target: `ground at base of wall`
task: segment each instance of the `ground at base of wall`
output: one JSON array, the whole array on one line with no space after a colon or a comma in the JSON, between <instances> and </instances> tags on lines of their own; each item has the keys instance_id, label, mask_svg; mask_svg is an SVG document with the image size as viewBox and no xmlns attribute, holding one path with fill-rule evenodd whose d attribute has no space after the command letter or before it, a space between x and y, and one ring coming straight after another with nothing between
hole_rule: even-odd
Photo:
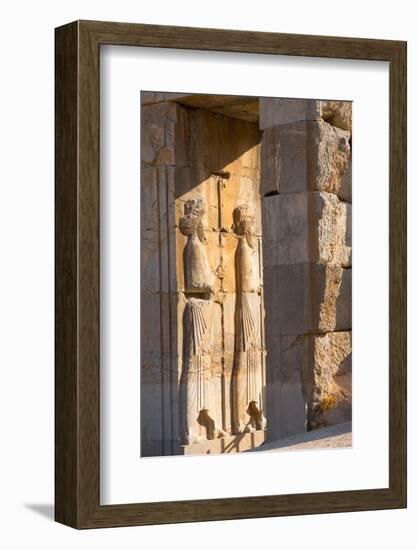
<instances>
[{"instance_id":1,"label":"ground at base of wall","mask_svg":"<svg viewBox=\"0 0 417 550\"><path fill-rule=\"evenodd\" d=\"M352 447L352 422L346 422L341 424L319 429L305 433L289 437L281 440L266 442L257 448L251 449L245 452L272 451L293 451L313 449L324 449Z\"/></svg>"}]
</instances>

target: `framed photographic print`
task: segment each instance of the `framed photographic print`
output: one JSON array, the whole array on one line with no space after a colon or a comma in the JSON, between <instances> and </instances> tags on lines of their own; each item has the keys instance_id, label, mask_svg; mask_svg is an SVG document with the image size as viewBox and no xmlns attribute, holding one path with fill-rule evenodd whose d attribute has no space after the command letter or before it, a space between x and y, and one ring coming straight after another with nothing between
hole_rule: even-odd
<instances>
[{"instance_id":1,"label":"framed photographic print","mask_svg":"<svg viewBox=\"0 0 417 550\"><path fill-rule=\"evenodd\" d=\"M406 507L406 46L405 42L85 21L78 21L56 29L56 520L75 528L90 528L397 508Z\"/></svg>"}]
</instances>

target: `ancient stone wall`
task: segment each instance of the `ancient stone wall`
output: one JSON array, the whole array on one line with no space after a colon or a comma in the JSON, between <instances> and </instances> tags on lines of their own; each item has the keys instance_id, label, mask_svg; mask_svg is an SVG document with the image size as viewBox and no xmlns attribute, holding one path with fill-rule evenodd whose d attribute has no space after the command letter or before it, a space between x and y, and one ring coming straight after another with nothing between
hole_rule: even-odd
<instances>
[{"instance_id":1,"label":"ancient stone wall","mask_svg":"<svg viewBox=\"0 0 417 550\"><path fill-rule=\"evenodd\" d=\"M351 417L351 201L351 104L347 102L273 99L260 98L260 126L263 131L261 173L262 210L264 233L264 273L266 304L266 318L268 439L278 439L324 425L346 421Z\"/></svg>"},{"instance_id":2,"label":"ancient stone wall","mask_svg":"<svg viewBox=\"0 0 417 550\"><path fill-rule=\"evenodd\" d=\"M149 311L155 312L142 334L141 422L143 455L171 454L179 451L179 444L191 445L202 441L264 429L265 425L265 356L263 316L262 229L260 195L260 135L258 123L182 105L163 96L148 97L142 108L142 319L146 319ZM162 403L160 412L154 403Z\"/></svg>"},{"instance_id":3,"label":"ancient stone wall","mask_svg":"<svg viewBox=\"0 0 417 550\"><path fill-rule=\"evenodd\" d=\"M141 273L141 456L153 456L195 452L232 452L261 444L266 423L268 440L279 439L324 425L341 422L351 418L351 104L342 102L150 93L142 93L141 148Z\"/></svg>"}]
</instances>

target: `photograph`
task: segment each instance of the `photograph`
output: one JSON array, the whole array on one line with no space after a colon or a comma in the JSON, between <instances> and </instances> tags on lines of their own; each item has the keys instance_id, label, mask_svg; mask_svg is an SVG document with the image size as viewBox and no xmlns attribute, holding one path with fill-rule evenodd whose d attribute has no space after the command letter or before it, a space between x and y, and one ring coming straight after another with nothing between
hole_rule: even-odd
<instances>
[{"instance_id":1,"label":"photograph","mask_svg":"<svg viewBox=\"0 0 417 550\"><path fill-rule=\"evenodd\" d=\"M348 448L352 447L352 254L352 101L201 94L153 90L140 92L141 174L141 243L141 307L140 400L140 457Z\"/></svg>"},{"instance_id":2,"label":"photograph","mask_svg":"<svg viewBox=\"0 0 417 550\"><path fill-rule=\"evenodd\" d=\"M1 361L5 377L0 402L2 425L2 498L0 548L7 550L125 550L160 547L170 550L252 550L266 544L296 550L412 549L416 538L417 486L417 337L417 185L417 154L417 124L417 71L416 9L404 0L394 4L315 2L199 2L66 0L47 5L20 0L4 4L2 95L2 233Z\"/></svg>"}]
</instances>

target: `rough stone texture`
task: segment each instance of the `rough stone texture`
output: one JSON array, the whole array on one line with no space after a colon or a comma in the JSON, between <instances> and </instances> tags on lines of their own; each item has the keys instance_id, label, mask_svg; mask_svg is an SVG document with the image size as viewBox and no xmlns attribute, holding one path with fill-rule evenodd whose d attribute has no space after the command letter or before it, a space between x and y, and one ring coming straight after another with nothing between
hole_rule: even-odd
<instances>
[{"instance_id":1,"label":"rough stone texture","mask_svg":"<svg viewBox=\"0 0 417 550\"><path fill-rule=\"evenodd\" d=\"M261 191L263 195L275 193L290 193L306 191L322 191L336 193L340 190L342 178L348 166L350 151L349 139L350 133L322 121L303 121L277 126L273 126L264 130L261 149L262 167L262 174Z\"/></svg>"},{"instance_id":2,"label":"rough stone texture","mask_svg":"<svg viewBox=\"0 0 417 550\"><path fill-rule=\"evenodd\" d=\"M320 102L316 100L306 99L269 98L260 98L259 103L259 124L261 129L271 128L270 127L294 122L310 120L319 120L321 116Z\"/></svg>"},{"instance_id":3,"label":"rough stone texture","mask_svg":"<svg viewBox=\"0 0 417 550\"><path fill-rule=\"evenodd\" d=\"M177 352L176 340L172 337L176 329L176 320L170 316L170 312L176 309L177 295L169 291L175 290L172 271L176 268L172 265L173 259L168 253L168 243L175 235L175 218L167 205L171 196L173 200L173 180L170 166L156 166L142 169L141 182L141 209L141 319L147 318L147 323L142 323L141 342L141 414L143 429L142 433L141 452L142 456L153 456L163 454L171 454L172 450L173 433L177 422L176 407L172 405L176 397L171 398L168 390L171 384L176 385L175 372L172 368ZM159 403L161 413L155 415L154 403Z\"/></svg>"},{"instance_id":4,"label":"rough stone texture","mask_svg":"<svg viewBox=\"0 0 417 550\"><path fill-rule=\"evenodd\" d=\"M268 351L267 391L268 417L268 441L283 438L295 434L304 432L306 428L306 401L303 391L303 370L304 360L303 356L304 350L296 343L297 337L291 336L281 336L272 331L273 325L266 323L266 347Z\"/></svg>"},{"instance_id":5,"label":"rough stone texture","mask_svg":"<svg viewBox=\"0 0 417 550\"><path fill-rule=\"evenodd\" d=\"M351 267L352 193L352 166L350 144L352 125L352 102L320 100L290 100L263 98L260 102L260 125L263 130L261 153L262 176L261 180L264 258L265 322L268 372L269 378L267 385L274 437L282 437L293 419L299 420L294 429L302 431L300 422L304 417L310 429L323 425L346 421L351 415L350 370L338 367L350 354L350 333L333 331L350 331L352 326L351 311L351 271ZM281 403L273 401L279 394ZM324 394L319 401L320 390Z\"/></svg>"},{"instance_id":6,"label":"rough stone texture","mask_svg":"<svg viewBox=\"0 0 417 550\"><path fill-rule=\"evenodd\" d=\"M348 166L345 172L342 177L341 183L338 195L340 199L349 203L352 203L352 159L350 154Z\"/></svg>"},{"instance_id":7,"label":"rough stone texture","mask_svg":"<svg viewBox=\"0 0 417 550\"><path fill-rule=\"evenodd\" d=\"M267 333L265 342L269 353L273 349L274 365L268 370L267 390L273 405L269 407L271 420L268 426L268 441L284 438L304 431L351 420L351 353L352 345L351 332L331 332L321 335L272 335Z\"/></svg>"},{"instance_id":8,"label":"rough stone texture","mask_svg":"<svg viewBox=\"0 0 417 550\"><path fill-rule=\"evenodd\" d=\"M352 330L352 269L342 269L342 278L340 286L340 291L336 301L336 325L335 330L340 331Z\"/></svg>"},{"instance_id":9,"label":"rough stone texture","mask_svg":"<svg viewBox=\"0 0 417 550\"><path fill-rule=\"evenodd\" d=\"M150 316L149 330L142 339L142 423L147 425L142 431L142 456L178 453L178 439L197 445L201 439L221 438L233 429L233 375L236 359L236 330L245 329L244 347L239 353L241 366L245 357L252 366L252 352L247 350L247 337L254 338L236 314L237 270L236 256L239 244L247 257L242 264L243 272L250 267L250 276L257 280L255 296L249 288L244 304L250 304L253 325L256 329L255 354L258 365L259 383L248 388L263 400L265 382L262 301L262 229L259 187L260 153L260 133L256 124L199 109L189 109L158 96L149 99L142 110L142 294L148 296L142 302L142 315ZM255 430L261 429L261 424L252 407L249 419ZM234 214L238 207L246 213L238 231ZM158 333L157 340L150 338L148 332ZM213 453L220 443L213 439ZM196 420L195 407L201 412ZM239 378L239 389L245 378ZM240 292L247 293L243 285Z\"/></svg>"},{"instance_id":10,"label":"rough stone texture","mask_svg":"<svg viewBox=\"0 0 417 550\"><path fill-rule=\"evenodd\" d=\"M235 378L237 334L242 329L236 307L242 302L236 300L238 273L237 253L240 244L246 252L246 243L250 242L247 261L251 264L250 273L257 281L260 296L251 309L250 316L261 338L263 333L259 325L260 306L262 299L262 230L259 185L259 146L260 134L256 125L234 118L227 117L197 108L186 110L188 139L187 148L188 165L181 175L175 171L176 223L176 269L177 287L186 302L193 299L191 289L184 276L184 269L189 265L201 272L201 257L207 257L204 279L214 279L204 299L214 303L218 309L218 314L213 316L213 326L204 330L212 330L213 349L211 354L210 373L204 383L205 393L215 384L217 389L210 390L216 401L211 400L210 418L226 432L241 429L241 423L232 421L241 386L246 384L245 377ZM264 344L256 340L257 373L255 386L250 386L248 395L257 394L249 400L261 406L264 380L262 355L258 353L258 346L263 350ZM252 362L251 351L239 350L239 368L247 361ZM190 221L186 223L185 211L191 203L198 204L198 216L189 213ZM190 245L190 223L198 223L198 236ZM193 429L192 444L205 437L204 430ZM245 231L238 230L236 214L238 210L246 213L241 223ZM247 419L255 430L260 426L250 414ZM252 288L244 303L253 303ZM190 327L183 326L182 339L187 337L183 330L190 331ZM196 260L190 254L190 246L194 247ZM246 416L247 404L239 418ZM178 320L187 311L178 311ZM244 269L249 268L245 260ZM196 360L200 361L197 351Z\"/></svg>"},{"instance_id":11,"label":"rough stone texture","mask_svg":"<svg viewBox=\"0 0 417 550\"><path fill-rule=\"evenodd\" d=\"M305 121L324 120L337 127L352 132L352 102L346 101L303 99L267 98L260 98L259 103L259 121L261 129L269 128L273 126L286 124L301 121Z\"/></svg>"},{"instance_id":12,"label":"rough stone texture","mask_svg":"<svg viewBox=\"0 0 417 550\"><path fill-rule=\"evenodd\" d=\"M342 101L322 100L320 102L321 118L332 125L347 131L352 132L352 102L348 101Z\"/></svg>"},{"instance_id":13,"label":"rough stone texture","mask_svg":"<svg viewBox=\"0 0 417 550\"><path fill-rule=\"evenodd\" d=\"M349 241L351 212L350 206L338 200L336 195L328 193L308 193L304 192L270 196L264 198L262 202L262 217L264 221L264 266L271 266L313 262L336 264L343 266L351 266L351 245Z\"/></svg>"},{"instance_id":14,"label":"rough stone texture","mask_svg":"<svg viewBox=\"0 0 417 550\"><path fill-rule=\"evenodd\" d=\"M252 122L258 123L259 115L259 102L258 98L250 96L217 95L201 94L167 93L165 92L141 92L141 106L164 102L175 102L194 109L202 109L230 117Z\"/></svg>"},{"instance_id":15,"label":"rough stone texture","mask_svg":"<svg viewBox=\"0 0 417 550\"><path fill-rule=\"evenodd\" d=\"M188 121L185 109L176 103L170 102L165 102L143 106L142 110L141 131L141 159L143 167L167 165L185 166L188 163L187 152Z\"/></svg>"},{"instance_id":16,"label":"rough stone texture","mask_svg":"<svg viewBox=\"0 0 417 550\"><path fill-rule=\"evenodd\" d=\"M264 129L262 143L258 124L248 122L258 115L253 103L216 96L209 106L204 96L157 93L142 97L142 176L141 180L142 274L142 317L148 321L142 335L141 400L143 457L187 452L177 446L181 428L180 393L184 364L189 368L201 361L210 407L196 433L198 439L207 437L213 421L219 438L206 442L207 452L226 452L226 433L233 431L233 377L236 361L236 327L250 335L255 344L253 358L242 343L241 359L250 364L254 357L267 364L266 393L269 438L279 438L348 419L351 412L351 369L349 365L351 338L351 170L350 143L351 105L311 100L272 100L260 113ZM250 278L258 281L256 290L240 291L237 282L237 244L245 251L242 270L250 269ZM190 319L190 302L202 303L208 300L207 320ZM205 256L204 278L211 281L204 292L194 269ZM239 230L233 214L238 207L245 211L250 206L248 219ZM241 302L246 293L252 322L238 316L249 310ZM193 284L185 282L184 265L191 263L188 278ZM198 205L198 216L189 208L190 200ZM188 333L193 332L191 363ZM199 350L201 332L205 339L203 351ZM243 450L232 439L230 449ZM253 337L255 324L259 331L259 341ZM265 328L263 324L263 302L265 309Z\"/></svg>"},{"instance_id":17,"label":"rough stone texture","mask_svg":"<svg viewBox=\"0 0 417 550\"><path fill-rule=\"evenodd\" d=\"M318 221L317 239L314 235L314 241L317 245L317 261L325 263L335 264L346 267L351 265L351 244L350 240L351 214L351 206L341 202L336 195L329 193L314 193L314 198L312 202L313 208L313 213L311 218Z\"/></svg>"},{"instance_id":18,"label":"rough stone texture","mask_svg":"<svg viewBox=\"0 0 417 550\"><path fill-rule=\"evenodd\" d=\"M308 395L308 410L309 428L316 428L351 420L351 375L352 367L351 363L352 341L351 332L334 332L323 335L305 336L305 345L308 350L309 358L313 363L313 368L305 372L305 385Z\"/></svg>"},{"instance_id":19,"label":"rough stone texture","mask_svg":"<svg viewBox=\"0 0 417 550\"><path fill-rule=\"evenodd\" d=\"M348 304L350 288L349 275L346 278L340 303L338 303L345 271L341 266L305 263L279 266L264 266L264 291L267 298L265 302L266 330L269 326L273 327L274 334L293 334L326 333L341 328L351 328L351 312Z\"/></svg>"}]
</instances>

